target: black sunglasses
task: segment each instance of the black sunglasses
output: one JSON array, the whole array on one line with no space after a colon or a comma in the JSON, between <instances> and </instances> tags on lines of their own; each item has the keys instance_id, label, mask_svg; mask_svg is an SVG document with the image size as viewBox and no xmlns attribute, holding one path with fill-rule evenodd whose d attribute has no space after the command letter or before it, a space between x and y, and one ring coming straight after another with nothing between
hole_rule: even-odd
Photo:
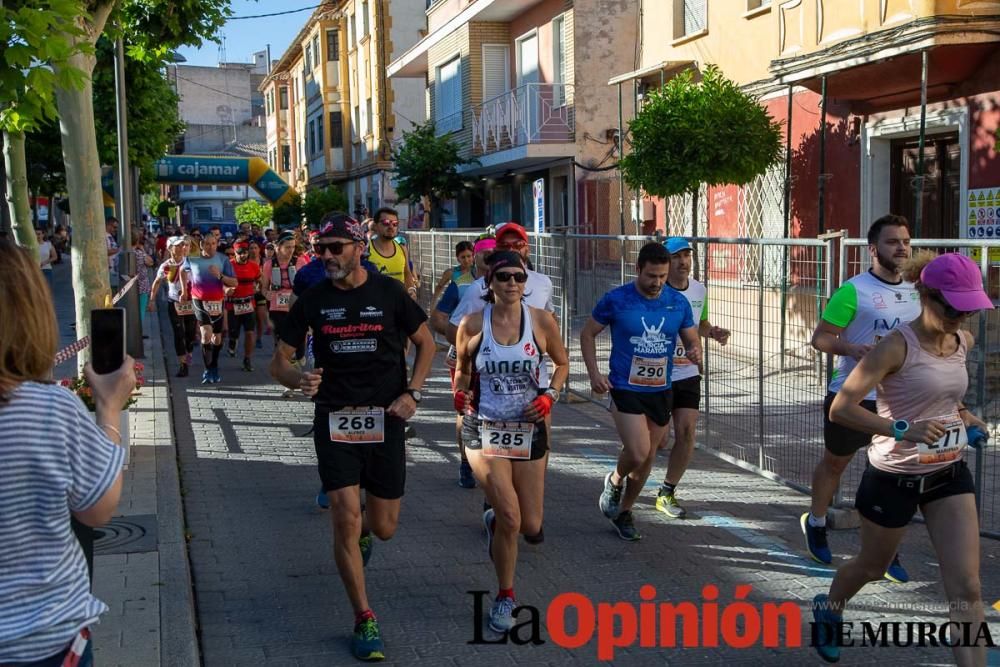
<instances>
[{"instance_id":1,"label":"black sunglasses","mask_svg":"<svg viewBox=\"0 0 1000 667\"><path fill-rule=\"evenodd\" d=\"M526 273L520 272L499 271L493 274L493 279L502 282L508 282L513 279L517 283L525 283L528 277Z\"/></svg>"},{"instance_id":2,"label":"black sunglasses","mask_svg":"<svg viewBox=\"0 0 1000 667\"><path fill-rule=\"evenodd\" d=\"M345 247L354 245L354 242L329 242L325 243L319 242L312 244L318 256L322 257L327 250L335 256L342 254Z\"/></svg>"},{"instance_id":3,"label":"black sunglasses","mask_svg":"<svg viewBox=\"0 0 1000 667\"><path fill-rule=\"evenodd\" d=\"M940 293L930 293L930 297L942 307L945 317L949 319L956 319L966 317L976 311L961 311L952 307Z\"/></svg>"}]
</instances>

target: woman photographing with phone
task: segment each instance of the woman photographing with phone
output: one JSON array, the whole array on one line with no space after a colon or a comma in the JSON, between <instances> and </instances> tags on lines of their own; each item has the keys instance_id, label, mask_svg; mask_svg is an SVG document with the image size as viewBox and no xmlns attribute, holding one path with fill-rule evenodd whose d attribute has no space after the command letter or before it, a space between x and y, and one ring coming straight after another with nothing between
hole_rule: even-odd
<instances>
[{"instance_id":1,"label":"woman photographing with phone","mask_svg":"<svg viewBox=\"0 0 1000 667\"><path fill-rule=\"evenodd\" d=\"M79 655L79 667L93 664L88 629L109 608L91 594L86 559L71 527L71 516L94 528L109 521L119 502L124 455L117 426L121 408L135 388L134 360L126 356L124 364L115 372L97 376L90 364L83 369L96 403L96 421L72 392L50 381L58 337L55 312L36 258L8 242L0 242L0 303L4 304L4 317L0 319L0 432L4 433L0 456L0 597L0 664L59 665L68 655Z\"/></svg>"}]
</instances>

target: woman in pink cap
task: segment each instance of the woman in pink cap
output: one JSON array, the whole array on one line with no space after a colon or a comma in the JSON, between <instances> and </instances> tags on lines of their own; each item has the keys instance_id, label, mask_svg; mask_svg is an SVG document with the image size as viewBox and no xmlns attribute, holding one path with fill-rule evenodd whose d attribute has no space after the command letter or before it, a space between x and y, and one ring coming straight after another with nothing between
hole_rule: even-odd
<instances>
[{"instance_id":1,"label":"woman in pink cap","mask_svg":"<svg viewBox=\"0 0 1000 667\"><path fill-rule=\"evenodd\" d=\"M971 333L960 328L971 314L994 307L984 290L980 270L973 261L962 255L921 253L904 268L904 279L914 283L922 305L919 318L900 326L868 353L851 373L830 407L830 420L856 430L873 434L866 468L854 502L861 516L861 552L838 569L828 595L816 595L813 612L817 623L816 647L822 658L833 663L840 658L834 623L841 623L844 605L868 582L880 580L893 557L913 515L920 509L935 549L950 609L952 640L961 644L963 634L975 639L985 621L979 576L980 558L979 530L973 480L965 461L966 446L987 432L987 426L962 404L968 385L966 358L974 343ZM985 645L952 646L958 665L985 665ZM870 413L858 404L870 390L877 387L877 414Z\"/></svg>"}]
</instances>

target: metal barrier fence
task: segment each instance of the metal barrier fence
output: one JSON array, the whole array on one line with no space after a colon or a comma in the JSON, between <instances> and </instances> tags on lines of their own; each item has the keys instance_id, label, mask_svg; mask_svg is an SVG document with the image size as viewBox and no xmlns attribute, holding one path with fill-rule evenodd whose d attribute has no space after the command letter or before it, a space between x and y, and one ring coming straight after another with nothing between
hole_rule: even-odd
<instances>
[{"instance_id":1,"label":"metal barrier fence","mask_svg":"<svg viewBox=\"0 0 1000 667\"><path fill-rule=\"evenodd\" d=\"M834 234L824 239L694 238L696 276L708 286L709 320L733 332L726 347L705 339L702 417L699 423L698 443L711 453L807 492L815 465L822 455L823 407L832 359L816 351L809 342L827 300L841 282L870 266L866 242ZM570 357L569 393L608 406L608 397L593 397L580 351L579 332L603 293L634 278L638 250L646 243L663 237L582 235L565 233L532 235L531 258L534 268L553 279L554 303ZM965 402L990 425L992 444L1000 439L1000 358L1000 310L967 321L978 342L969 359L970 388ZM454 262L454 244L474 238L480 231L432 231L409 234L412 260L424 276L419 299L428 308L434 283ZM976 479L983 534L1000 539L1000 459L995 445L968 455ZM1000 252L1000 241L914 240L913 246L949 251L992 248ZM837 501L851 504L865 463L859 455L845 474ZM1000 298L1000 267L988 268L986 251L979 253L988 292L994 300ZM602 335L597 340L598 358L605 361L610 353L610 336Z\"/></svg>"}]
</instances>

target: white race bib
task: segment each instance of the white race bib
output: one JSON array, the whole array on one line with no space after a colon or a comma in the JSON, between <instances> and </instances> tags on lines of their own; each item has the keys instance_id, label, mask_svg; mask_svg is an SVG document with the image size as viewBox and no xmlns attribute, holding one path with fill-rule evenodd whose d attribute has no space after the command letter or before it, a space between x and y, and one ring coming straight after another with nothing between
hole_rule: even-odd
<instances>
[{"instance_id":1,"label":"white race bib","mask_svg":"<svg viewBox=\"0 0 1000 667\"><path fill-rule=\"evenodd\" d=\"M202 304L206 313L210 316L215 317L221 316L223 311L223 301L203 301Z\"/></svg>"},{"instance_id":2,"label":"white race bib","mask_svg":"<svg viewBox=\"0 0 1000 667\"><path fill-rule=\"evenodd\" d=\"M446 357L446 366L454 370L457 366L457 351L454 345L451 345L448 350Z\"/></svg>"},{"instance_id":3,"label":"white race bib","mask_svg":"<svg viewBox=\"0 0 1000 667\"><path fill-rule=\"evenodd\" d=\"M272 296L270 310L280 312L287 312L289 311L293 294L291 290L279 290L281 291L274 292Z\"/></svg>"},{"instance_id":4,"label":"white race bib","mask_svg":"<svg viewBox=\"0 0 1000 667\"><path fill-rule=\"evenodd\" d=\"M683 345L678 342L675 346L674 350L674 366L690 365L693 363L686 356L686 351Z\"/></svg>"},{"instance_id":5,"label":"white race bib","mask_svg":"<svg viewBox=\"0 0 1000 667\"><path fill-rule=\"evenodd\" d=\"M241 300L233 300L233 314L239 316L252 313L254 310L254 306L253 297L249 297Z\"/></svg>"},{"instance_id":6,"label":"white race bib","mask_svg":"<svg viewBox=\"0 0 1000 667\"><path fill-rule=\"evenodd\" d=\"M481 424L480 431L483 456L523 460L529 460L531 456L531 446L535 425L531 423L517 422L501 422L484 420Z\"/></svg>"},{"instance_id":7,"label":"white race bib","mask_svg":"<svg viewBox=\"0 0 1000 667\"><path fill-rule=\"evenodd\" d=\"M633 356L629 377L629 384L647 387L666 387L667 381L667 357L648 358L639 356Z\"/></svg>"},{"instance_id":8,"label":"white race bib","mask_svg":"<svg viewBox=\"0 0 1000 667\"><path fill-rule=\"evenodd\" d=\"M182 302L177 301L173 303L175 311L178 316L189 316L194 315L194 309L192 301Z\"/></svg>"},{"instance_id":9,"label":"white race bib","mask_svg":"<svg viewBox=\"0 0 1000 667\"><path fill-rule=\"evenodd\" d=\"M385 425L384 408L378 407L360 407L358 408L345 408L329 414L330 441L334 443L355 444L379 444L384 442Z\"/></svg>"},{"instance_id":10,"label":"white race bib","mask_svg":"<svg viewBox=\"0 0 1000 667\"><path fill-rule=\"evenodd\" d=\"M966 429L958 413L954 412L948 416L933 418L942 423L947 432L933 444L917 443L919 456L918 460L920 464L932 464L956 460L968 443Z\"/></svg>"}]
</instances>

